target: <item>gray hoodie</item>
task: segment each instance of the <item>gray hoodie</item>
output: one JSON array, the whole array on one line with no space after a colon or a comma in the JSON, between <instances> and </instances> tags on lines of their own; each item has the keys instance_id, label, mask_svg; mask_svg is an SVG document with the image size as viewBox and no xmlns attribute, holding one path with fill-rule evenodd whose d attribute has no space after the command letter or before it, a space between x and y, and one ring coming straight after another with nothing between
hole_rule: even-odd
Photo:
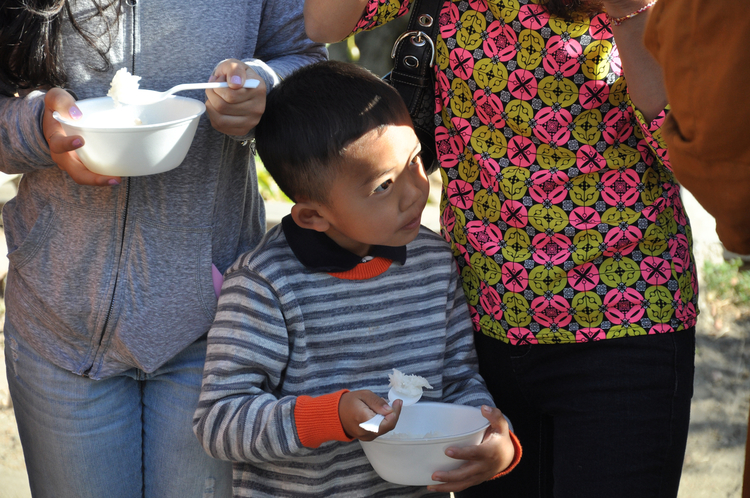
<instances>
[{"instance_id":1,"label":"gray hoodie","mask_svg":"<svg viewBox=\"0 0 750 498\"><path fill-rule=\"evenodd\" d=\"M6 290L6 331L20 335L44 357L66 370L100 380L136 366L149 373L208 331L215 313L216 299L212 283L212 262L223 272L239 255L255 246L265 232L265 212L258 190L253 156L243 137L229 137L213 129L204 113L185 161L174 170L158 175L126 178L116 187L79 186L53 163L40 126L44 94L36 91L24 98L0 97L0 171L23 174L17 196L2 209L10 264ZM201 0L186 3L179 0L128 0L121 3L122 14L113 33L110 52L111 70L97 73L90 67L101 63L96 54L66 23L63 48L69 87L81 99L106 95L114 72L122 66L141 78L141 88L164 90L181 83L207 81L217 63L229 57L243 60L261 74L269 89L296 68L326 58L325 48L305 38L301 0ZM90 10L90 2L71 0L77 15ZM180 94L205 100L202 90Z\"/></svg>"}]
</instances>

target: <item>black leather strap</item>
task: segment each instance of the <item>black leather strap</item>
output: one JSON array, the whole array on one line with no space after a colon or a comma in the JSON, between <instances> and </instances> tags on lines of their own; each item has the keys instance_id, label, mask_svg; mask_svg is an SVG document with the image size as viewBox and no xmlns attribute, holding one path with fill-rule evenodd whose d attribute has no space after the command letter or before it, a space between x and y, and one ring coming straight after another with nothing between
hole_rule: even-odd
<instances>
[{"instance_id":1,"label":"black leather strap","mask_svg":"<svg viewBox=\"0 0 750 498\"><path fill-rule=\"evenodd\" d=\"M440 10L445 0L416 0L411 8L410 19L405 33L401 35L400 40L392 52L394 56L394 69L383 78L397 89L406 104L413 121L416 134L422 145L422 158L428 175L440 166L437 160L435 137L435 73L431 63L436 57L436 41L439 27L438 23Z\"/></svg>"},{"instance_id":2,"label":"black leather strap","mask_svg":"<svg viewBox=\"0 0 750 498\"><path fill-rule=\"evenodd\" d=\"M430 61L437 55L432 53L437 37L439 12L444 0L416 0L412 6L407 32L420 31L424 33L431 39L432 43L424 41L421 46L415 45L415 36L409 36L402 40L396 48L394 60L394 66L390 76L391 84L398 89L407 104L410 113L414 112L419 102L418 94L420 89L430 87L434 92L434 70L430 66ZM431 27L425 26L419 22L426 14L432 21ZM407 64L408 57L412 57L419 61L418 65L414 67Z\"/></svg>"}]
</instances>

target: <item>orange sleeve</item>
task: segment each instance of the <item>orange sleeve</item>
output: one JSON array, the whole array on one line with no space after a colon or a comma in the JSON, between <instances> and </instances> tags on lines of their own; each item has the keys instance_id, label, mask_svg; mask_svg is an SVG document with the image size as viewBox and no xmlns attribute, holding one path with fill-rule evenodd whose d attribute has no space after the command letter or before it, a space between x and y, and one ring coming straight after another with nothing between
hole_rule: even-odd
<instances>
[{"instance_id":1,"label":"orange sleeve","mask_svg":"<svg viewBox=\"0 0 750 498\"><path fill-rule=\"evenodd\" d=\"M309 448L316 448L328 441L336 441L349 442L354 440L347 436L343 429L339 416L338 407L341 396L350 391L342 390L335 393L327 394L316 397L304 396L299 396L295 405L294 414L296 429L302 445Z\"/></svg>"},{"instance_id":2,"label":"orange sleeve","mask_svg":"<svg viewBox=\"0 0 750 498\"><path fill-rule=\"evenodd\" d=\"M510 464L506 469L502 471L492 478L493 479L507 474L515 468L519 462L521 458L522 454L522 448L520 442L516 436L513 432L509 431L509 433L515 452L514 458Z\"/></svg>"}]
</instances>

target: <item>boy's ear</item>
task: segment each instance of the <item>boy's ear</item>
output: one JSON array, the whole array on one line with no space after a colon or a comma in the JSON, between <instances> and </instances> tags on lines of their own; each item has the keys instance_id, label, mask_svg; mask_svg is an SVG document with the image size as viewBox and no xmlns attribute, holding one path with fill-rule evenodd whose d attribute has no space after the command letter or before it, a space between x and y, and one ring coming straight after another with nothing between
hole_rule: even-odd
<instances>
[{"instance_id":1,"label":"boy's ear","mask_svg":"<svg viewBox=\"0 0 750 498\"><path fill-rule=\"evenodd\" d=\"M309 229L321 232L325 232L331 227L325 217L321 212L320 208L320 204L310 201L302 201L294 204L291 209L291 214L293 219L298 226L302 228Z\"/></svg>"}]
</instances>

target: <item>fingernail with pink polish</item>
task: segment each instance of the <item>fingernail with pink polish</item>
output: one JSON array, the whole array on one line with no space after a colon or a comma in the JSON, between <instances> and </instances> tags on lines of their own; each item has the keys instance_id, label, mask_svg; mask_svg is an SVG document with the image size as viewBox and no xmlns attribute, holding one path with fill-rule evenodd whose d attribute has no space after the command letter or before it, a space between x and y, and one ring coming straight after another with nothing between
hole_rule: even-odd
<instances>
[{"instance_id":1,"label":"fingernail with pink polish","mask_svg":"<svg viewBox=\"0 0 750 498\"><path fill-rule=\"evenodd\" d=\"M108 182L109 185L114 186L119 185L120 183L118 180L113 178L114 179L110 179Z\"/></svg>"},{"instance_id":2,"label":"fingernail with pink polish","mask_svg":"<svg viewBox=\"0 0 750 498\"><path fill-rule=\"evenodd\" d=\"M236 75L231 77L231 82L234 84L242 84L242 78Z\"/></svg>"},{"instance_id":3,"label":"fingernail with pink polish","mask_svg":"<svg viewBox=\"0 0 750 498\"><path fill-rule=\"evenodd\" d=\"M81 139L74 139L72 143L72 145L76 148L83 146L83 143Z\"/></svg>"},{"instance_id":4,"label":"fingernail with pink polish","mask_svg":"<svg viewBox=\"0 0 750 498\"><path fill-rule=\"evenodd\" d=\"M72 119L77 120L82 118L82 113L78 107L74 106L69 109L69 115L70 115Z\"/></svg>"}]
</instances>

